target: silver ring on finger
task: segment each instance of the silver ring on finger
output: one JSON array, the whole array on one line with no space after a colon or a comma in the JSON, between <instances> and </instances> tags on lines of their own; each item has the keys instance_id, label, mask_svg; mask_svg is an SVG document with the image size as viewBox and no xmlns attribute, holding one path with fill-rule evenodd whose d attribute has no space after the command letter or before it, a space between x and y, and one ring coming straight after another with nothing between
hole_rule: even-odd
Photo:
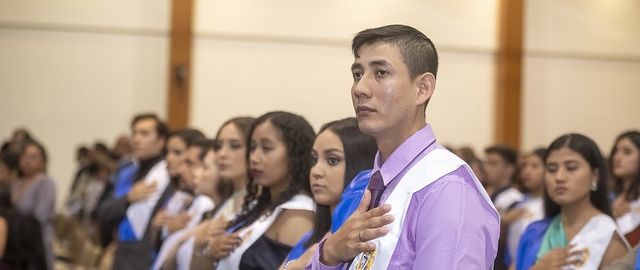
<instances>
[{"instance_id":1,"label":"silver ring on finger","mask_svg":"<svg viewBox=\"0 0 640 270\"><path fill-rule=\"evenodd\" d=\"M358 235L358 237L361 242L365 242L365 241L362 237L362 235L363 231L360 231Z\"/></svg>"}]
</instances>

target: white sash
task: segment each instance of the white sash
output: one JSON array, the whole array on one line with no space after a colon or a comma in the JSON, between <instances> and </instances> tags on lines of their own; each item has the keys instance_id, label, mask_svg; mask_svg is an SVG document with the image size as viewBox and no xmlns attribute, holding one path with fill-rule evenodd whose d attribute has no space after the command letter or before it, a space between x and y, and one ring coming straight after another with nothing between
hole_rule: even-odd
<instances>
[{"instance_id":1,"label":"white sash","mask_svg":"<svg viewBox=\"0 0 640 270\"><path fill-rule=\"evenodd\" d=\"M640 199L637 200L630 203L630 211L616 220L618 226L620 230L623 234L627 234L631 232L637 228L640 224Z\"/></svg>"},{"instance_id":2,"label":"white sash","mask_svg":"<svg viewBox=\"0 0 640 270\"><path fill-rule=\"evenodd\" d=\"M477 188L489 204L493 207L490 198L467 164L449 151L442 149L435 149L430 152L421 160L411 168L403 178L398 180L398 184L392 192L385 203L392 204L392 210L388 213L394 215L394 220L389 226L389 233L383 237L371 240L377 244L377 249L373 252L360 253L355 258L349 269L355 270L366 269L387 269L390 262L400 236L408 207L414 193L421 190L438 179L454 171L462 166L466 169L473 178Z\"/></svg>"},{"instance_id":3,"label":"white sash","mask_svg":"<svg viewBox=\"0 0 640 270\"><path fill-rule=\"evenodd\" d=\"M582 254L577 256L583 257L581 265L575 265L565 266L562 270L571 270L575 269L588 270L596 270L600 265L603 256L610 243L614 233L618 233L615 221L610 217L604 214L600 214L590 219L588 223L584 226L572 240L570 243L576 245L571 251L582 250ZM627 246L628 249L629 246L624 236L620 235ZM574 257L570 257L569 260L575 259Z\"/></svg>"},{"instance_id":4,"label":"white sash","mask_svg":"<svg viewBox=\"0 0 640 270\"><path fill-rule=\"evenodd\" d=\"M201 220L203 213L212 210L215 204L210 198L204 195L198 195L195 199L187 211L192 218L185 228L176 231L171 234L164 240L158 255L152 267L153 270L160 269L166 260L168 255L173 249L176 244L179 244L186 234L191 232L191 229L197 225ZM179 266L178 269L189 269L191 257L189 255L189 263L183 268L184 264Z\"/></svg>"},{"instance_id":5,"label":"white sash","mask_svg":"<svg viewBox=\"0 0 640 270\"><path fill-rule=\"evenodd\" d=\"M239 230L239 237L242 241L239 247L234 250L229 257L219 261L216 269L221 269L226 270L239 268L241 258L245 251L250 247L269 229L281 211L285 209L314 211L314 201L308 196L299 194L296 195L290 200L276 207L271 215L267 216L263 216L251 224Z\"/></svg>"},{"instance_id":6,"label":"white sash","mask_svg":"<svg viewBox=\"0 0 640 270\"><path fill-rule=\"evenodd\" d=\"M149 184L155 181L157 184L157 190L148 198L144 200L136 202L130 205L127 210L126 215L130 223L135 235L138 240L142 239L149 223L153 209L154 209L158 201L164 192L170 181L169 175L167 169L167 164L165 160L162 160L155 165L147 174L143 181L147 184Z\"/></svg>"},{"instance_id":7,"label":"white sash","mask_svg":"<svg viewBox=\"0 0 640 270\"><path fill-rule=\"evenodd\" d=\"M508 229L507 244L507 249L512 260L515 261L517 254L517 250L520 239L529 224L535 221L540 220L544 218L544 203L542 197L532 198L529 197L524 201L520 203L516 206L516 210L522 208L526 209L526 213L522 217L515 221L511 223Z\"/></svg>"},{"instance_id":8,"label":"white sash","mask_svg":"<svg viewBox=\"0 0 640 270\"><path fill-rule=\"evenodd\" d=\"M187 193L183 191L177 191L171 197L164 208L166 212L166 216L171 217L175 216L179 214L185 210L186 202L191 199L192 195ZM162 226L161 235L162 239L166 238L169 234L167 226Z\"/></svg>"}]
</instances>

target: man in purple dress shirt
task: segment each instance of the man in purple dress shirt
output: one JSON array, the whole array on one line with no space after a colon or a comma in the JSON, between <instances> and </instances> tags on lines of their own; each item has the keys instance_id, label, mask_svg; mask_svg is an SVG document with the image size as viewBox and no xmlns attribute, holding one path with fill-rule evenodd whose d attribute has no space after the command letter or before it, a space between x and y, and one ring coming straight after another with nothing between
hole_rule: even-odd
<instances>
[{"instance_id":1,"label":"man in purple dress shirt","mask_svg":"<svg viewBox=\"0 0 640 270\"><path fill-rule=\"evenodd\" d=\"M367 211L371 198L371 191L367 190L359 207L345 222L340 229L320 244L307 269L490 269L496 255L499 235L499 217L486 193L467 165L437 143L431 126L426 123L425 109L435 89L438 64L438 56L432 41L417 29L402 25L390 25L361 31L353 40L352 47L355 59L351 68L354 80L351 90L353 104L361 131L375 138L379 149L372 172L380 172L385 187L378 202L387 203ZM398 195L415 186L420 187L405 195ZM451 170L440 169L442 164L451 166ZM433 166L432 159L440 162Z\"/></svg>"}]
</instances>

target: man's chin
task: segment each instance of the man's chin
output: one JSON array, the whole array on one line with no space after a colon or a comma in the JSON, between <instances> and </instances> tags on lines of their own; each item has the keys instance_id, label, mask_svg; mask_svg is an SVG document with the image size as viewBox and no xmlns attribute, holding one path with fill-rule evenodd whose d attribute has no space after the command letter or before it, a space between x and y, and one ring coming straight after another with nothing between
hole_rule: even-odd
<instances>
[{"instance_id":1,"label":"man's chin","mask_svg":"<svg viewBox=\"0 0 640 270\"><path fill-rule=\"evenodd\" d=\"M375 136L373 135L377 134L377 128L370 122L372 121L362 121L358 120L358 127L361 132L365 134L371 136Z\"/></svg>"}]
</instances>

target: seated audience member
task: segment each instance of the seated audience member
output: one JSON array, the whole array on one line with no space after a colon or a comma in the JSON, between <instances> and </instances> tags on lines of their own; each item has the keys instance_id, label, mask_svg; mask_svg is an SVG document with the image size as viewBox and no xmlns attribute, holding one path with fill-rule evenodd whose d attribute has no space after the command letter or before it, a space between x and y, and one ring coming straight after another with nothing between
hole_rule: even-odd
<instances>
[{"instance_id":1,"label":"seated audience member","mask_svg":"<svg viewBox=\"0 0 640 270\"><path fill-rule=\"evenodd\" d=\"M523 199L523 193L516 187L514 183L517 171L517 154L515 150L509 146L503 145L495 145L485 149L485 160L484 167L486 174L486 185L485 187L501 217L505 215L507 210L515 203ZM508 266L504 264L506 252L505 231L506 227L501 225L501 236L499 241L498 250L494 265L494 270L505 270Z\"/></svg>"},{"instance_id":2,"label":"seated audience member","mask_svg":"<svg viewBox=\"0 0 640 270\"><path fill-rule=\"evenodd\" d=\"M185 176L192 178L191 169L186 167L189 149L193 146L196 141L202 142L194 148L194 152L204 147L205 137L200 131L193 129L182 129L170 133L167 140L165 158L167 166L167 170L171 178L172 184L178 188L171 196L169 200L154 217L152 223L154 231L152 234L154 243L158 249L162 244L162 240L167 237L170 233L184 228L189 222L190 218L187 211L193 198L193 187L190 183L192 179L185 179ZM162 228L159 236L155 234Z\"/></svg>"},{"instance_id":3,"label":"seated audience member","mask_svg":"<svg viewBox=\"0 0 640 270\"><path fill-rule=\"evenodd\" d=\"M152 218L167 201L174 187L170 183L170 179L163 153L168 130L165 124L156 116L152 114L144 114L135 116L131 124L133 155L138 161L124 167L119 170L114 189L108 197L99 207L97 216L101 226L111 229L115 223L118 229L117 242L113 262L113 269L126 270L150 269L153 262L153 247L150 225Z\"/></svg>"},{"instance_id":4,"label":"seated audience member","mask_svg":"<svg viewBox=\"0 0 640 270\"><path fill-rule=\"evenodd\" d=\"M211 257L207 256L208 252L206 249L212 236L223 233L228 223L241 208L246 192L246 185L248 181L248 175L246 163L247 147L247 135L254 119L250 117L235 117L222 124L216 136L214 148L215 164L206 166L217 168L220 186L216 193L221 194L226 193L227 186L231 189L232 195L220 206L205 215L206 219L200 225L186 233L168 256L169 258L166 264L170 266L175 263L175 269L206 269L211 268L214 262ZM208 153L203 163L207 164L208 158L212 153Z\"/></svg>"},{"instance_id":5,"label":"seated audience member","mask_svg":"<svg viewBox=\"0 0 640 270\"><path fill-rule=\"evenodd\" d=\"M47 157L46 152L43 146L37 142L33 141L28 141L23 144L19 156L19 167L21 176L12 186L12 203L19 214L24 215L33 215L40 223L44 249L47 261L47 269L53 269L54 258L53 249L53 238L54 236L53 223L55 215L55 208L56 188L54 182L46 173Z\"/></svg>"},{"instance_id":6,"label":"seated audience member","mask_svg":"<svg viewBox=\"0 0 640 270\"><path fill-rule=\"evenodd\" d=\"M48 269L47 267L40 225L39 221L32 215L20 215L13 207L11 200L10 186L6 183L0 182L0 270L23 269Z\"/></svg>"},{"instance_id":7,"label":"seated audience member","mask_svg":"<svg viewBox=\"0 0 640 270\"><path fill-rule=\"evenodd\" d=\"M545 213L546 219L530 224L522 235L518 248L516 262L516 269L600 269L625 255L629 249L627 242L617 230L617 226L611 215L610 205L607 196L607 173L603 158L597 146L591 139L579 134L567 134L558 138L549 146L545 160Z\"/></svg>"},{"instance_id":8,"label":"seated audience member","mask_svg":"<svg viewBox=\"0 0 640 270\"><path fill-rule=\"evenodd\" d=\"M226 233L214 236L208 247L213 260L218 260L217 269L277 269L290 251L292 247L313 225L313 201L310 197L309 173L311 166L311 150L315 135L311 126L303 117L287 112L270 112L256 119L249 133L249 149L247 157L251 173L248 185L248 192L241 211L229 225Z\"/></svg>"},{"instance_id":9,"label":"seated audience member","mask_svg":"<svg viewBox=\"0 0 640 270\"><path fill-rule=\"evenodd\" d=\"M484 168L486 173L487 191L491 197L497 210L502 214L514 203L523 199L523 193L514 186L514 181L517 169L517 154L515 150L509 146L499 145L495 145L485 149L485 159Z\"/></svg>"},{"instance_id":10,"label":"seated audience member","mask_svg":"<svg viewBox=\"0 0 640 270\"><path fill-rule=\"evenodd\" d=\"M225 187L219 180L215 163L214 142L206 140L197 140L187 149L187 158L185 162L184 171L190 170L192 172L183 172L181 178L184 183L181 191L190 195L186 201L188 207L177 215L177 221L181 223L179 226L174 225L178 230L170 233L163 243L158 256L152 269L189 269L191 255L182 258L175 258L175 254L175 250L185 235L203 219L206 213L212 211L216 205L220 205L231 194L231 187ZM181 260L173 262L174 258Z\"/></svg>"},{"instance_id":11,"label":"seated audience member","mask_svg":"<svg viewBox=\"0 0 640 270\"><path fill-rule=\"evenodd\" d=\"M313 145L312 156L313 165L310 172L310 182L316 205L316 212L313 230L308 233L295 245L280 269L292 270L297 269L303 269L311 258L319 241L331 231L333 211L340 201L345 187L349 186L356 175L364 170L370 170L373 164L373 159L377 151L377 147L373 138L360 132L356 118L347 118L325 124L320 130Z\"/></svg>"},{"instance_id":12,"label":"seated audience member","mask_svg":"<svg viewBox=\"0 0 640 270\"><path fill-rule=\"evenodd\" d=\"M117 138L113 148L111 149L110 154L112 158L113 159L117 161L126 156L131 154L131 147L130 138L126 135L122 135Z\"/></svg>"},{"instance_id":13,"label":"seated audience member","mask_svg":"<svg viewBox=\"0 0 640 270\"><path fill-rule=\"evenodd\" d=\"M546 149L540 148L522 157L524 163L521 172L520 170L523 186L527 189L523 200L517 203L512 208L511 207L501 219L501 224L506 235L507 252L505 258L505 265L512 265L516 254L519 241L522 234L530 223L544 218L544 205L543 201L544 191L544 176L545 172L544 159L546 153Z\"/></svg>"},{"instance_id":14,"label":"seated audience member","mask_svg":"<svg viewBox=\"0 0 640 270\"><path fill-rule=\"evenodd\" d=\"M82 146L77 149L76 154L76 161L78 169L76 173L70 189L70 194L73 194L75 191L77 186L82 182L83 174L86 174L88 167L94 160L91 152L86 146Z\"/></svg>"},{"instance_id":15,"label":"seated audience member","mask_svg":"<svg viewBox=\"0 0 640 270\"><path fill-rule=\"evenodd\" d=\"M640 132L636 131L630 131L619 135L616 140L610 156L610 166L611 174L615 181L615 193L617 196L613 202L612 207L613 215L617 222L619 228L629 242L631 246L636 246L640 240Z\"/></svg>"}]
</instances>

